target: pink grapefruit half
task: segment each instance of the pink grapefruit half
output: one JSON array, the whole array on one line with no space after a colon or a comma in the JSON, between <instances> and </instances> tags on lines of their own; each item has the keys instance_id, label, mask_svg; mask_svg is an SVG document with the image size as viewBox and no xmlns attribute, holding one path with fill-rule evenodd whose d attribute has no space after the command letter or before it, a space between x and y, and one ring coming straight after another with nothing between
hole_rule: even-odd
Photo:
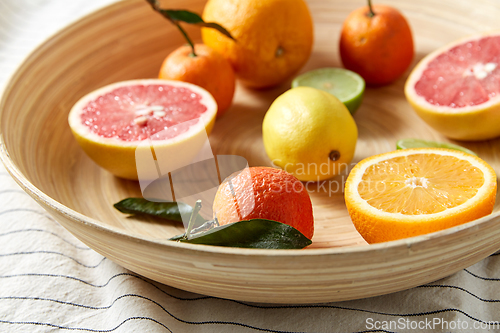
<instances>
[{"instance_id":1,"label":"pink grapefruit half","mask_svg":"<svg viewBox=\"0 0 500 333\"><path fill-rule=\"evenodd\" d=\"M138 176L136 164L136 150L141 149L150 154L151 145L144 143L148 140L153 143L156 155L168 156L173 161L179 161L180 167L184 162L183 157L195 155L197 147L210 132L213 127L217 111L217 105L211 94L201 87L184 82L155 79L146 79L119 82L98 89L81 98L72 108L68 117L69 124L75 138L86 153L90 157L100 166L119 177L137 180ZM166 131L170 128L176 130ZM176 166L170 166L173 170Z\"/></svg>"},{"instance_id":2,"label":"pink grapefruit half","mask_svg":"<svg viewBox=\"0 0 500 333\"><path fill-rule=\"evenodd\" d=\"M500 136L500 32L492 32L472 36L456 41L437 50L428 55L417 64L408 78L405 85L405 96L420 117L428 124L439 132L452 139L472 141L485 140Z\"/></svg>"}]
</instances>

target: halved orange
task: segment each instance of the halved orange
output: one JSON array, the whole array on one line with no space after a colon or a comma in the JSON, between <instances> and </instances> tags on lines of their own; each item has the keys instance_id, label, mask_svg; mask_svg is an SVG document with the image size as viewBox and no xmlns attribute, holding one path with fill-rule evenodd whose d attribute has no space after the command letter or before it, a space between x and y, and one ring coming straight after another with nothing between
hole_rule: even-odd
<instances>
[{"instance_id":1,"label":"halved orange","mask_svg":"<svg viewBox=\"0 0 500 333\"><path fill-rule=\"evenodd\" d=\"M454 150L435 148L421 148L400 150L370 157L361 161L352 169L346 182L345 199L350 216L357 230L368 243L376 243L405 238L434 232L474 220L492 213L496 196L497 183L495 171L484 161L475 156Z\"/></svg>"}]
</instances>

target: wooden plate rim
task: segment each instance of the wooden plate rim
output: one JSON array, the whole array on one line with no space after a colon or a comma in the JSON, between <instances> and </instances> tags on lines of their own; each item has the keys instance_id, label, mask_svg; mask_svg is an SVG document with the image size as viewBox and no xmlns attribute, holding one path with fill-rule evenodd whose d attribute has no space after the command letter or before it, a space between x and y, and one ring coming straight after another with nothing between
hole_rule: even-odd
<instances>
[{"instance_id":1,"label":"wooden plate rim","mask_svg":"<svg viewBox=\"0 0 500 333\"><path fill-rule=\"evenodd\" d=\"M127 238L146 244L186 250L190 251L223 254L253 256L268 256L283 257L313 255L345 255L351 253L357 253L383 251L390 249L404 248L408 249L415 245L422 245L437 239L441 239L459 232L464 232L470 229L490 222L500 224L500 211L470 222L443 230L432 233L394 241L367 245L359 245L346 247L316 248L304 250L281 250L259 249L248 249L214 246L205 246L155 239L150 239L144 236L132 234L118 228L107 225L97 220L75 211L47 195L28 180L11 159L4 143L3 134L0 127L0 159L9 173L20 186L27 193L38 202L49 207L79 223L97 229L102 232L110 233L116 236ZM20 63L10 77L0 93L0 117L3 112L5 101L12 87L18 83L18 78L29 64L50 42L66 35L73 29L91 19L96 14L124 7L134 4L136 0L123 0L99 8L68 24L39 43Z\"/></svg>"},{"instance_id":2,"label":"wooden plate rim","mask_svg":"<svg viewBox=\"0 0 500 333\"><path fill-rule=\"evenodd\" d=\"M218 253L244 255L288 257L288 256L307 255L328 255L382 251L398 248L410 248L414 245L420 245L438 238L443 238L461 231L465 231L488 222L500 223L500 218L497 222L495 219L500 216L500 212L495 213L473 221L447 229L432 233L409 238L382 243L344 247L310 249L306 250L282 250L260 249L248 249L214 246L206 246L193 244L189 244L165 240L151 239L141 235L135 235L118 228L106 225L99 221L77 212L45 194L30 182L15 165L11 159L5 146L2 133L0 131L0 158L9 173L22 188L26 192L38 202L48 206L62 214L67 216L74 221L113 235L133 239L142 243L158 245L168 247L212 253ZM0 114L2 103L0 103Z\"/></svg>"}]
</instances>

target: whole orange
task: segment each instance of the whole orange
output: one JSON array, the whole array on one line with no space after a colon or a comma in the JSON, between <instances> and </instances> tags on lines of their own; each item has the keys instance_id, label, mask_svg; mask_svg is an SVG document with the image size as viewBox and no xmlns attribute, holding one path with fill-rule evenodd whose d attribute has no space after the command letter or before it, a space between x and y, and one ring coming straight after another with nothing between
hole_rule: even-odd
<instances>
[{"instance_id":1,"label":"whole orange","mask_svg":"<svg viewBox=\"0 0 500 333\"><path fill-rule=\"evenodd\" d=\"M409 24L399 11L391 7L383 5L374 5L372 17L369 6L359 8L350 13L343 25L340 41L340 55L345 68L356 72L364 78L367 84L376 85L387 84L395 80L403 74L409 66L414 56L414 47L412 34Z\"/></svg>"},{"instance_id":2,"label":"whole orange","mask_svg":"<svg viewBox=\"0 0 500 333\"><path fill-rule=\"evenodd\" d=\"M191 47L187 45L179 48L168 55L162 64L159 75L160 79L178 80L194 84L202 87L212 94L218 105L217 117L222 116L231 105L235 89L235 74L229 62L219 53L204 44L195 44L195 50L196 56L193 56Z\"/></svg>"},{"instance_id":3,"label":"whole orange","mask_svg":"<svg viewBox=\"0 0 500 333\"><path fill-rule=\"evenodd\" d=\"M217 218L220 225L224 225L229 223L257 218L273 220L287 224L298 230L308 238L312 238L314 231L314 222L312 204L308 193L304 186L297 178L283 170L267 167L252 167L239 172L235 173L224 180L220 186L216 194L213 207L214 214Z\"/></svg>"},{"instance_id":4,"label":"whole orange","mask_svg":"<svg viewBox=\"0 0 500 333\"><path fill-rule=\"evenodd\" d=\"M237 41L232 40L214 29L202 28L202 34L203 42L225 56L231 63L238 77L248 86L256 88L263 88L277 85L290 77L302 67L308 59L312 50L313 38L313 23L306 3L302 0L208 0L203 13L203 19L207 22L217 22L226 28Z\"/></svg>"}]
</instances>

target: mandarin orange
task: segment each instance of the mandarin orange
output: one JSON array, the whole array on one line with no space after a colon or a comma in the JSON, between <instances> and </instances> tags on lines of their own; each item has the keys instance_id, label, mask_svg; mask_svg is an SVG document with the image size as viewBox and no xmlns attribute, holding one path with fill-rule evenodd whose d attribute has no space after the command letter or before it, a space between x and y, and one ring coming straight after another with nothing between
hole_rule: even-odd
<instances>
[{"instance_id":1,"label":"mandarin orange","mask_svg":"<svg viewBox=\"0 0 500 333\"><path fill-rule=\"evenodd\" d=\"M387 84L395 80L403 74L409 66L414 56L414 49L412 33L409 24L399 11L391 7L383 5L376 5L372 7L368 6L359 8L350 13L343 25L339 46L342 62L345 67L361 75L369 85L382 85ZM369 9L373 7L373 13Z\"/></svg>"},{"instance_id":2,"label":"mandarin orange","mask_svg":"<svg viewBox=\"0 0 500 333\"><path fill-rule=\"evenodd\" d=\"M229 62L220 54L204 44L195 44L195 56L193 56L191 47L187 45L179 48L172 52L164 61L161 67L159 75L159 79L179 80L197 85L205 89L212 94L218 105L217 117L222 116L230 106L233 99L235 88L235 74Z\"/></svg>"},{"instance_id":3,"label":"mandarin orange","mask_svg":"<svg viewBox=\"0 0 500 333\"><path fill-rule=\"evenodd\" d=\"M221 226L229 223L257 218L273 220L287 224L297 229L306 237L311 239L314 232L314 222L312 204L308 193L304 186L297 178L283 170L267 167L252 167L241 172L234 173L222 182L215 197L213 210Z\"/></svg>"}]
</instances>

